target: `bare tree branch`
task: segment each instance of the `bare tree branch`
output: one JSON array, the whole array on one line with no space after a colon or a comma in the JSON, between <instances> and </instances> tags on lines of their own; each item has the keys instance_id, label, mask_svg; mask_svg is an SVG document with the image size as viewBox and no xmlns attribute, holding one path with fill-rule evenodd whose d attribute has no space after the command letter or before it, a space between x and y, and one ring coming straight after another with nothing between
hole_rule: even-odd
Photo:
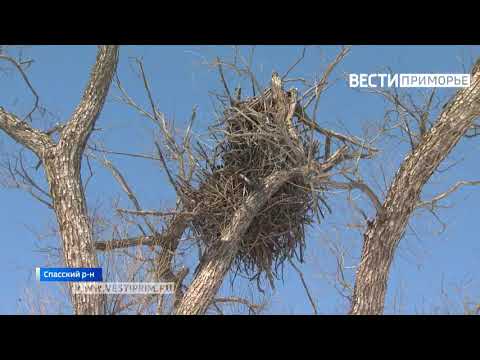
<instances>
[{"instance_id":1,"label":"bare tree branch","mask_svg":"<svg viewBox=\"0 0 480 360\"><path fill-rule=\"evenodd\" d=\"M417 208L424 207L433 208L437 202L441 201L460 188L464 186L475 186L480 185L480 181L465 181L461 180L463 181L459 181L453 185L450 189L435 196L431 199L427 201L422 201L418 202L416 206Z\"/></svg>"},{"instance_id":2,"label":"bare tree branch","mask_svg":"<svg viewBox=\"0 0 480 360\"><path fill-rule=\"evenodd\" d=\"M35 111L38 107L39 99L39 97L28 78L21 65L23 64L18 63L16 60L9 56L3 55L0 54L0 60L4 60L8 61L14 65L20 73L25 82L35 98L35 102L33 107L31 111L25 116L24 120L31 118L31 116Z\"/></svg>"},{"instance_id":3,"label":"bare tree branch","mask_svg":"<svg viewBox=\"0 0 480 360\"><path fill-rule=\"evenodd\" d=\"M372 153L378 152L378 149L369 146L360 140L355 138L326 129L322 128L317 124L311 120L301 108L297 108L295 115L298 116L299 120L307 125L314 130L328 137L333 137L338 139L344 142L350 143L365 149Z\"/></svg>"},{"instance_id":4,"label":"bare tree branch","mask_svg":"<svg viewBox=\"0 0 480 360\"><path fill-rule=\"evenodd\" d=\"M149 160L160 161L160 158L144 154L129 153L125 152L112 151L103 149L99 149L98 147L94 145L95 146L88 146L89 150L106 154L114 155L127 156L127 157L140 158Z\"/></svg>"},{"instance_id":5,"label":"bare tree branch","mask_svg":"<svg viewBox=\"0 0 480 360\"><path fill-rule=\"evenodd\" d=\"M318 312L317 307L315 303L304 278L304 276L301 270L295 265L291 259L288 259L289 262L294 269L298 274L301 280L303 286L308 297L309 301L311 305L315 315L318 315Z\"/></svg>"},{"instance_id":6,"label":"bare tree branch","mask_svg":"<svg viewBox=\"0 0 480 360\"><path fill-rule=\"evenodd\" d=\"M113 176L126 194L133 205L137 211L143 211L137 198L130 187L125 178L117 168L113 164L113 163L104 157L103 159L100 159L101 163L108 169L110 170ZM145 223L148 227L152 234L155 234L156 232L155 228L148 219L144 218ZM140 230L145 234L140 226Z\"/></svg>"},{"instance_id":7,"label":"bare tree branch","mask_svg":"<svg viewBox=\"0 0 480 360\"><path fill-rule=\"evenodd\" d=\"M389 271L397 246L403 236L409 219L417 204L422 188L441 163L471 126L473 122L480 114L480 68L472 76L471 86L458 91L441 113L438 122L424 136L421 141L404 161L395 177L380 211L374 221L370 223L364 235L364 241L361 261L357 270L354 290L350 314L381 314L383 311Z\"/></svg>"},{"instance_id":8,"label":"bare tree branch","mask_svg":"<svg viewBox=\"0 0 480 360\"><path fill-rule=\"evenodd\" d=\"M327 84L330 75L334 69L343 59L347 55L351 48L347 46L342 46L342 48L337 56L327 67L319 83L304 93L303 98L306 98L311 92L315 92L311 97L303 106L304 109L308 108L308 107L315 98L315 102L316 101L315 105L314 116L315 121L316 111L320 97Z\"/></svg>"},{"instance_id":9,"label":"bare tree branch","mask_svg":"<svg viewBox=\"0 0 480 360\"><path fill-rule=\"evenodd\" d=\"M141 236L124 239L118 240L103 241L99 241L95 242L95 249L99 251L106 251L137 246L144 246L142 245L149 246L160 245L162 239L160 235L151 235L149 236Z\"/></svg>"},{"instance_id":10,"label":"bare tree branch","mask_svg":"<svg viewBox=\"0 0 480 360\"><path fill-rule=\"evenodd\" d=\"M82 98L72 115L70 120L67 124L62 132L59 144L60 147L73 148L74 154L79 157L82 154L88 139L93 129L98 116L104 104L110 85L113 76L116 70L116 66L118 61L118 52L119 46L99 46L95 65L92 70L89 81Z\"/></svg>"},{"instance_id":11,"label":"bare tree branch","mask_svg":"<svg viewBox=\"0 0 480 360\"><path fill-rule=\"evenodd\" d=\"M304 59L307 47L305 46L302 50L302 52L300 56L295 62L286 72L281 78L283 79L281 80L285 80L285 79L292 70Z\"/></svg>"},{"instance_id":12,"label":"bare tree branch","mask_svg":"<svg viewBox=\"0 0 480 360\"><path fill-rule=\"evenodd\" d=\"M38 130L32 128L24 121L23 121L13 114L8 112L1 107L0 108L0 129L3 131L17 142L25 146L32 151L39 157L43 157L48 148L53 147L54 145L51 139L45 134Z\"/></svg>"},{"instance_id":13,"label":"bare tree branch","mask_svg":"<svg viewBox=\"0 0 480 360\"><path fill-rule=\"evenodd\" d=\"M217 57L216 60L221 80L224 87L225 92L227 95L231 104L233 105L235 100L232 97L225 79L223 71L222 64L220 60L221 59Z\"/></svg>"},{"instance_id":14,"label":"bare tree branch","mask_svg":"<svg viewBox=\"0 0 480 360\"><path fill-rule=\"evenodd\" d=\"M245 306L249 308L250 311L254 314L255 314L262 308L262 304L254 304L247 300L243 298L232 296L230 297L225 297L215 298L213 302L214 304L221 303L238 303Z\"/></svg>"},{"instance_id":15,"label":"bare tree branch","mask_svg":"<svg viewBox=\"0 0 480 360\"><path fill-rule=\"evenodd\" d=\"M159 216L161 217L170 216L181 215L179 214L192 216L195 214L191 212L172 212L152 211L154 210L148 211L134 210L118 208L116 211L122 213L126 213L134 215L143 216Z\"/></svg>"},{"instance_id":16,"label":"bare tree branch","mask_svg":"<svg viewBox=\"0 0 480 360\"><path fill-rule=\"evenodd\" d=\"M382 210L382 204L376 195L370 187L366 184L362 182L356 181L351 181L347 183L336 182L332 181L329 181L325 184L334 188L342 189L346 189L350 190L355 189L361 190L363 192L367 195L378 212Z\"/></svg>"}]
</instances>

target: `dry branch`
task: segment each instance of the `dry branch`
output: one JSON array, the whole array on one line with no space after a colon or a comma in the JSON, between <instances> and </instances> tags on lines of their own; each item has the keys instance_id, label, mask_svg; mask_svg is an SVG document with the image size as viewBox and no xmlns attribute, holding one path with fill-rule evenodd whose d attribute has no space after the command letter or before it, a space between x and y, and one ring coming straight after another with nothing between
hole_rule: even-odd
<instances>
[{"instance_id":1,"label":"dry branch","mask_svg":"<svg viewBox=\"0 0 480 360\"><path fill-rule=\"evenodd\" d=\"M381 210L369 225L364 235L364 241L361 260L357 270L354 290L350 314L381 314L383 311L389 271L398 244L403 236L409 219L418 203L421 191L436 169L472 125L473 121L480 115L480 70L477 66L473 73L470 87L458 91L444 108L437 122L423 137L421 141L405 159L395 177L389 189Z\"/></svg>"}]
</instances>

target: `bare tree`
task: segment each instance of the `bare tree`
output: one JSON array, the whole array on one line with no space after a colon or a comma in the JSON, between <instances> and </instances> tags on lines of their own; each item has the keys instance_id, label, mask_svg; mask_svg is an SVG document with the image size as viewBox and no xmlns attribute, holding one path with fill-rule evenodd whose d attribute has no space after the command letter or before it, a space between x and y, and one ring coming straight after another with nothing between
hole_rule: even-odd
<instances>
[{"instance_id":1,"label":"bare tree","mask_svg":"<svg viewBox=\"0 0 480 360\"><path fill-rule=\"evenodd\" d=\"M81 100L70 119L63 128L58 142L54 142L48 133L33 128L24 120L0 107L0 128L16 141L35 153L43 164L50 189L50 194L61 234L65 264L70 267L98 267L98 262L93 242L91 225L88 216L83 186L81 180L81 163L84 150L97 118L104 104L112 78L115 72L118 59L118 46L101 46L98 51L96 63L91 72L89 81ZM76 314L101 314L103 310L102 297L98 295L88 295L76 294L72 296L72 301Z\"/></svg>"},{"instance_id":2,"label":"bare tree","mask_svg":"<svg viewBox=\"0 0 480 360\"><path fill-rule=\"evenodd\" d=\"M382 205L378 210L375 219L369 223L365 233L361 261L357 271L351 310L350 314L381 314L383 311L389 271L397 246L405 231L409 218L419 203L421 191L434 172L459 141L474 124L474 120L480 116L480 59L472 69L471 86L456 93L443 109L436 124L427 132L423 129L419 143L413 145L412 152L407 156L398 171Z\"/></svg>"},{"instance_id":3,"label":"bare tree","mask_svg":"<svg viewBox=\"0 0 480 360\"><path fill-rule=\"evenodd\" d=\"M320 126L316 120L321 95L332 82L333 69L349 54L350 47L342 47L337 55L326 67L319 80L311 83L303 79L290 79L286 77L305 56L305 48L297 61L282 75L273 73L270 83L264 89L254 74L251 59L244 59L235 48L234 60L230 62L217 58L211 65L217 70L224 92L213 95L221 105L218 122L212 125L203 144L191 133L196 114L195 107L185 130L181 133L156 105L143 62L136 58L135 63L148 105L144 108L128 93L116 72L119 46L101 46L98 50L97 58L81 101L68 121L44 131L33 128L29 122L38 107L38 96L28 79L21 61L0 53L0 58L14 65L35 97L35 106L24 119L0 107L0 128L14 140L33 152L45 169L48 191L37 185L24 166L21 152L14 164L7 162L2 165L14 186L24 188L55 212L62 245L64 263L70 267L99 267L98 253L108 257L105 266L123 270L130 279L150 279L175 282L175 292L170 302L162 296L149 295L135 298L74 294L71 299L76 314L132 313L183 314L223 313L223 307L228 304L242 307L250 313L259 313L265 306L265 301L256 301L234 294L226 297L218 293L228 274L240 274L256 282L261 293L261 280L266 279L272 287L284 263L291 265L298 275L314 314L319 312L302 272L295 262L302 262L305 245L305 226L322 220L325 211L332 211L326 197L336 190L361 191L371 202L376 214L372 221L351 201L352 209L360 213L366 221L362 254L352 294L346 296L351 302L351 314L383 314L390 265L412 214L417 208L434 208L435 204L462 186L478 183L463 181L428 201L420 200L421 191L440 164L469 130L477 131L474 121L480 114L480 60L473 69L471 86L456 93L447 103L435 123L427 117L434 94L426 100L424 108L406 105L398 94L382 93L393 105L401 119L400 126L412 149L398 171L383 201L359 174L359 162L375 159L378 150L372 145L375 139L363 139ZM155 154L137 154L111 151L89 139L112 82L120 94L117 100L136 111L156 127L158 136L154 143ZM132 209L112 205L122 225L102 219L112 230L112 237L106 240L98 234L91 210L87 209L81 174L82 158L96 162L108 170L131 204ZM176 196L175 209L144 209L124 174L108 158L110 154L158 162ZM240 88L231 91L226 80L226 69L249 82L252 96L245 96ZM344 253L338 246L332 246L338 266L337 280L343 290L351 288L343 273ZM187 267L182 246L186 245L199 251L195 271ZM285 89L286 84L295 81L302 84L302 93L296 88ZM137 234L130 235L132 227Z\"/></svg>"}]
</instances>

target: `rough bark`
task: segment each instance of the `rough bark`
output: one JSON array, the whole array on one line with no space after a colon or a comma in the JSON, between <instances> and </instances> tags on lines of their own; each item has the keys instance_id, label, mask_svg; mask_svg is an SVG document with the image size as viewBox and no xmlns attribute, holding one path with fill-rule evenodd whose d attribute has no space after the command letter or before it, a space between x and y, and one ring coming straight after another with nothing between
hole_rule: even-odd
<instances>
[{"instance_id":1,"label":"rough bark","mask_svg":"<svg viewBox=\"0 0 480 360\"><path fill-rule=\"evenodd\" d=\"M75 268L89 268L98 267L98 260L95 252L91 226L86 206L86 202L78 166L70 159L63 154L60 147L52 158L44 162L45 171L47 176L56 216L61 236L65 266ZM102 295L72 295L72 302L76 314L99 314L103 313L102 304Z\"/></svg>"},{"instance_id":2,"label":"rough bark","mask_svg":"<svg viewBox=\"0 0 480 360\"><path fill-rule=\"evenodd\" d=\"M379 314L383 313L389 270L397 247L404 233L409 219L419 200L422 189L437 168L471 126L475 118L480 115L480 70L477 65L472 72L471 86L457 92L442 112L435 126L425 135L415 149L405 158L390 187L385 200L373 221L369 223L368 227L365 233L361 259L357 272L350 314Z\"/></svg>"},{"instance_id":3,"label":"rough bark","mask_svg":"<svg viewBox=\"0 0 480 360\"><path fill-rule=\"evenodd\" d=\"M81 101L61 133L59 141L56 145L47 134L35 129L14 115L0 108L0 128L15 140L36 153L43 163L53 201L53 207L56 215L62 242L64 260L66 267L98 267L98 262L95 251L92 230L88 214L81 178L81 162L84 149L99 114L103 107L108 90L118 62L118 46L101 46L98 51L96 62L91 72L89 80ZM103 313L102 295L72 295L72 304L76 314L99 314Z\"/></svg>"}]
</instances>

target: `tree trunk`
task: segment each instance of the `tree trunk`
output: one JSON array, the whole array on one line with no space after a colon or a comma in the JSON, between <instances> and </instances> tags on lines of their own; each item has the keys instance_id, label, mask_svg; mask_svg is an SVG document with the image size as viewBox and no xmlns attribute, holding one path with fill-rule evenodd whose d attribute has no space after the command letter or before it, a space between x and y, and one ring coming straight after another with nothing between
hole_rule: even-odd
<instances>
[{"instance_id":1,"label":"tree trunk","mask_svg":"<svg viewBox=\"0 0 480 360\"><path fill-rule=\"evenodd\" d=\"M423 187L443 160L447 156L473 123L474 119L480 115L480 70L476 66L472 76L470 88L459 90L444 110L435 126L429 131L411 154L407 156L396 175L383 204L374 221L369 224L364 236L364 241L361 260L357 272L350 314L383 314L389 271L397 247L404 233L409 219L419 199Z\"/></svg>"},{"instance_id":2,"label":"tree trunk","mask_svg":"<svg viewBox=\"0 0 480 360\"><path fill-rule=\"evenodd\" d=\"M81 100L71 117L61 132L59 142L55 143L47 133L33 128L27 123L11 113L0 108L0 128L16 141L30 149L42 160L49 185L50 191L62 241L65 266L70 267L98 267L98 262L95 251L91 224L89 220L85 197L81 180L81 162L84 149L98 117L103 107L118 61L118 46L111 45L98 47L96 62L91 71L88 83L85 89ZM95 295L72 295L72 304L76 314L103 314L103 296Z\"/></svg>"},{"instance_id":3,"label":"tree trunk","mask_svg":"<svg viewBox=\"0 0 480 360\"><path fill-rule=\"evenodd\" d=\"M45 170L50 188L50 192L53 201L53 205L62 239L64 262L66 267L77 268L91 268L98 267L98 262L94 246L94 242L91 225L88 216L85 197L80 175L80 168L76 162L58 148L53 157L44 163ZM71 294L73 307L76 314L103 314L103 309L102 295L77 295Z\"/></svg>"}]
</instances>

